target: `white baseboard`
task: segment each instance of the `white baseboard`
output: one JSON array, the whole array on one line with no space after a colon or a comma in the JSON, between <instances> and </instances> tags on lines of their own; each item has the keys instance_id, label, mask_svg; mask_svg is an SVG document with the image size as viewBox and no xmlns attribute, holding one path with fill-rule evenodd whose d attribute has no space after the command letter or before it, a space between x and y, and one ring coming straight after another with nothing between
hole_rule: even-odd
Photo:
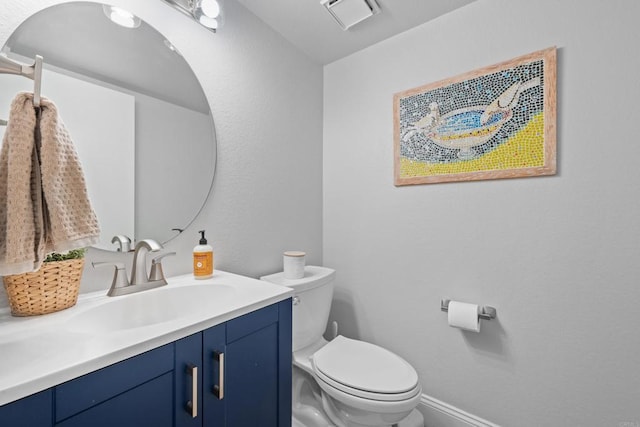
<instances>
[{"instance_id":1,"label":"white baseboard","mask_svg":"<svg viewBox=\"0 0 640 427\"><path fill-rule=\"evenodd\" d=\"M498 425L476 416L444 402L423 393L417 409L423 414L425 421L425 427L499 427Z\"/></svg>"}]
</instances>

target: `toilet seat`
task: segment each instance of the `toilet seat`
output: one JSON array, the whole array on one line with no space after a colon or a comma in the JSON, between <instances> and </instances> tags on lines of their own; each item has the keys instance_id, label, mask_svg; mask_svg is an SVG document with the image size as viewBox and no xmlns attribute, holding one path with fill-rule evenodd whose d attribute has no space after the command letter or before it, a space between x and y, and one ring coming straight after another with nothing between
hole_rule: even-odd
<instances>
[{"instance_id":1,"label":"toilet seat","mask_svg":"<svg viewBox=\"0 0 640 427\"><path fill-rule=\"evenodd\" d=\"M395 354L383 348L370 343L350 339L342 336L338 336L312 355L313 368L316 378L327 385L344 393L363 399L388 402L399 402L411 399L421 392L417 374L411 365Z\"/></svg>"}]
</instances>

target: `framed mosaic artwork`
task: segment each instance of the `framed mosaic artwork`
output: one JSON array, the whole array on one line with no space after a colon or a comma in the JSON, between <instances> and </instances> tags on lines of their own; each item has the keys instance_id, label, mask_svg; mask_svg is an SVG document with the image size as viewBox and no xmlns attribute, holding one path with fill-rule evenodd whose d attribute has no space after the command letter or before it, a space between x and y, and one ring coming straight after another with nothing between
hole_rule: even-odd
<instances>
[{"instance_id":1,"label":"framed mosaic artwork","mask_svg":"<svg viewBox=\"0 0 640 427\"><path fill-rule=\"evenodd\" d=\"M398 93L394 95L394 182L396 186L461 181L552 175L556 173L556 48L552 47L454 77Z\"/></svg>"}]
</instances>

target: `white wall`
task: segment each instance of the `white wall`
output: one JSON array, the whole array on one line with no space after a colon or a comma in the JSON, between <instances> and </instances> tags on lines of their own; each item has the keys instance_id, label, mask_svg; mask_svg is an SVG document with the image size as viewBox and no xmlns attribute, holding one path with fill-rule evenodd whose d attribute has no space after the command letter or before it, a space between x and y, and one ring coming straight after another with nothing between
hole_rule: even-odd
<instances>
[{"instance_id":1,"label":"white wall","mask_svg":"<svg viewBox=\"0 0 640 427\"><path fill-rule=\"evenodd\" d=\"M199 238L197 230L206 229L209 242L214 248L216 268L255 277L281 270L283 250L306 250L309 263L322 264L321 233L322 196L322 69L235 1L226 1L225 26L217 34L213 34L162 2L142 0L115 0L110 3L127 8L141 17L172 41L188 62L202 85L211 107L216 128L218 161L213 191L201 214L189 228L166 246L168 250L177 251L179 255L163 260L165 274L190 273L192 264L191 252ZM0 12L0 45L5 43L12 31L27 17L45 7L64 2L60 0L27 0L20 2L3 2ZM85 267L81 291L109 288L111 281L111 272ZM88 261L116 259L123 255L94 250L90 252ZM6 305L4 292L0 291L0 305Z\"/></svg>"},{"instance_id":2,"label":"white wall","mask_svg":"<svg viewBox=\"0 0 640 427\"><path fill-rule=\"evenodd\" d=\"M417 368L426 394L503 426L609 426L640 425L640 355L640 284L640 170L637 166L640 150L637 135L640 89L637 78L640 4L636 1L481 0L325 67L324 76L324 264L337 269L338 281L332 315L345 335L359 337L385 346L403 356ZM554 45L558 46L558 175L549 177L398 187L393 186L392 94ZM443 297L496 306L499 319L484 323L481 334L465 333L447 326L446 314L438 308Z\"/></svg>"}]
</instances>

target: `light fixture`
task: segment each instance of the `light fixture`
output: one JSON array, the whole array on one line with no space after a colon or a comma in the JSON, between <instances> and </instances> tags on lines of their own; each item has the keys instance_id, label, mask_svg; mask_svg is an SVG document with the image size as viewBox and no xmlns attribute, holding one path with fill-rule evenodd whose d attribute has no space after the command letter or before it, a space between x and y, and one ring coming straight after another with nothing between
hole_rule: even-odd
<instances>
[{"instance_id":1,"label":"light fixture","mask_svg":"<svg viewBox=\"0 0 640 427\"><path fill-rule=\"evenodd\" d=\"M222 13L222 0L164 0L164 1L185 14L189 16L205 27L214 32L221 26L223 14Z\"/></svg>"},{"instance_id":2,"label":"light fixture","mask_svg":"<svg viewBox=\"0 0 640 427\"><path fill-rule=\"evenodd\" d=\"M380 13L380 8L376 2L376 0L321 0L320 2L327 10L340 26L345 31L362 21L376 14Z\"/></svg>"},{"instance_id":3,"label":"light fixture","mask_svg":"<svg viewBox=\"0 0 640 427\"><path fill-rule=\"evenodd\" d=\"M118 7L107 5L103 5L103 11L108 18L113 22L123 27L128 28L135 28L139 27L141 22L140 18L131 13L124 9Z\"/></svg>"}]
</instances>

